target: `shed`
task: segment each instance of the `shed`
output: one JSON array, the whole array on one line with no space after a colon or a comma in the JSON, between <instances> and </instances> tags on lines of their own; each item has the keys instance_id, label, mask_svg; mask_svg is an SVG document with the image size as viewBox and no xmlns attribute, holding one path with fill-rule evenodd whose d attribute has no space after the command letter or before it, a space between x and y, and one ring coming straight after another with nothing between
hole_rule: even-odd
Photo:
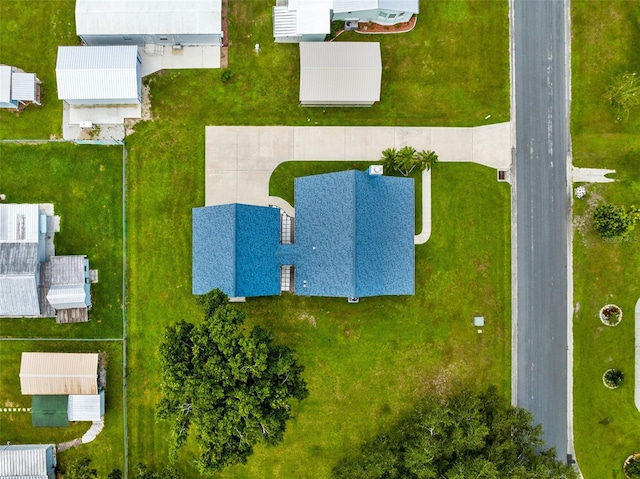
<instances>
[{"instance_id":1,"label":"shed","mask_svg":"<svg viewBox=\"0 0 640 479\"><path fill-rule=\"evenodd\" d=\"M68 427L68 397L65 395L37 395L32 397L31 412L33 427Z\"/></svg>"},{"instance_id":2,"label":"shed","mask_svg":"<svg viewBox=\"0 0 640 479\"><path fill-rule=\"evenodd\" d=\"M193 294L204 294L217 287L232 297L263 296L280 294L280 267L276 254L280 241L280 217L278 208L237 204L193 208Z\"/></svg>"},{"instance_id":3,"label":"shed","mask_svg":"<svg viewBox=\"0 0 640 479\"><path fill-rule=\"evenodd\" d=\"M295 178L296 236L296 258L295 267L296 294L313 296L360 297L384 295L414 295L415 270L414 247L415 222L414 211L414 183L412 178L370 175L365 172L352 170L342 172Z\"/></svg>"},{"instance_id":4,"label":"shed","mask_svg":"<svg viewBox=\"0 0 640 479\"><path fill-rule=\"evenodd\" d=\"M300 104L304 106L371 106L375 102L380 100L382 68L380 44L373 42L303 42L299 44L300 50L300 92L299 96Z\"/></svg>"},{"instance_id":5,"label":"shed","mask_svg":"<svg viewBox=\"0 0 640 479\"><path fill-rule=\"evenodd\" d=\"M105 408L105 403L104 390L100 390L98 395L68 395L68 421L98 421L104 416Z\"/></svg>"},{"instance_id":6,"label":"shed","mask_svg":"<svg viewBox=\"0 0 640 479\"><path fill-rule=\"evenodd\" d=\"M75 14L77 35L88 45L141 45L150 44L197 46L218 46L222 44L223 35L221 18L222 0L105 0L76 0Z\"/></svg>"},{"instance_id":7,"label":"shed","mask_svg":"<svg viewBox=\"0 0 640 479\"><path fill-rule=\"evenodd\" d=\"M141 101L141 75L140 68L141 62L137 47L133 46L89 46L75 47L64 46L58 47L58 54L56 66L58 97L71 105L139 105Z\"/></svg>"},{"instance_id":8,"label":"shed","mask_svg":"<svg viewBox=\"0 0 640 479\"><path fill-rule=\"evenodd\" d=\"M55 395L98 394L98 387L97 380L99 355L95 353L61 353L23 352L20 371L21 391L23 395Z\"/></svg>"},{"instance_id":9,"label":"shed","mask_svg":"<svg viewBox=\"0 0 640 479\"><path fill-rule=\"evenodd\" d=\"M77 308L86 308L91 305L90 295L89 266L87 257L80 255L70 255L68 256L56 256L51 258L51 286L47 295L47 299L53 308L57 310Z\"/></svg>"},{"instance_id":10,"label":"shed","mask_svg":"<svg viewBox=\"0 0 640 479\"><path fill-rule=\"evenodd\" d=\"M55 479L56 455L56 450L53 444L41 445L9 445L0 447L0 478L9 479Z\"/></svg>"},{"instance_id":11,"label":"shed","mask_svg":"<svg viewBox=\"0 0 640 479\"><path fill-rule=\"evenodd\" d=\"M30 103L34 103L40 105L41 89L41 81L32 73L26 73L18 68L6 65L0 65L0 108L18 109Z\"/></svg>"}]
</instances>

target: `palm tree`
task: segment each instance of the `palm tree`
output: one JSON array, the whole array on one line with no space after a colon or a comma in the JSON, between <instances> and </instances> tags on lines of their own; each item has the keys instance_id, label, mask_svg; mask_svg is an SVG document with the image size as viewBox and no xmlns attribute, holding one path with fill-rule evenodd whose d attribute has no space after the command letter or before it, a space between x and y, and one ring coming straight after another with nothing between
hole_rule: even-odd
<instances>
[{"instance_id":1,"label":"palm tree","mask_svg":"<svg viewBox=\"0 0 640 479\"><path fill-rule=\"evenodd\" d=\"M437 154L435 152L423 150L417 153L419 161L421 171L427 170L428 171L432 169L435 165L439 163L439 159Z\"/></svg>"}]
</instances>

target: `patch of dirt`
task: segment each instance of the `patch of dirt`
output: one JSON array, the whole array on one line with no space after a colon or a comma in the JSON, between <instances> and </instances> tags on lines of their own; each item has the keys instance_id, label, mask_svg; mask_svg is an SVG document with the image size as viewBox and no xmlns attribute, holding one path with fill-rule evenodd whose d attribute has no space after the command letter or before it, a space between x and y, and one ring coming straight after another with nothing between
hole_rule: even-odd
<instances>
[{"instance_id":1,"label":"patch of dirt","mask_svg":"<svg viewBox=\"0 0 640 479\"><path fill-rule=\"evenodd\" d=\"M317 326L316 322L316 318L312 315L305 313L303 313L299 316L299 320L306 321L311 326L315 328Z\"/></svg>"},{"instance_id":2,"label":"patch of dirt","mask_svg":"<svg viewBox=\"0 0 640 479\"><path fill-rule=\"evenodd\" d=\"M574 215L573 222L575 233L580 235L582 240L583 246L587 247L587 243L585 235L587 231L591 228L593 223L592 218L594 210L599 204L604 203L604 198L599 194L595 185L584 185L587 190L587 195L585 200L577 200L580 201L586 201L588 206L582 215Z\"/></svg>"},{"instance_id":3,"label":"patch of dirt","mask_svg":"<svg viewBox=\"0 0 640 479\"><path fill-rule=\"evenodd\" d=\"M418 388L421 395L434 395L440 397L448 397L460 388L459 378L467 376L466 366L462 362L457 361L431 375L422 375L420 388Z\"/></svg>"},{"instance_id":4,"label":"patch of dirt","mask_svg":"<svg viewBox=\"0 0 640 479\"><path fill-rule=\"evenodd\" d=\"M134 126L140 121L153 121L154 117L151 108L151 104L152 96L150 92L150 86L147 84L143 84L142 87L141 117L140 119L126 119L125 122L126 134L129 135L135 132Z\"/></svg>"}]
</instances>

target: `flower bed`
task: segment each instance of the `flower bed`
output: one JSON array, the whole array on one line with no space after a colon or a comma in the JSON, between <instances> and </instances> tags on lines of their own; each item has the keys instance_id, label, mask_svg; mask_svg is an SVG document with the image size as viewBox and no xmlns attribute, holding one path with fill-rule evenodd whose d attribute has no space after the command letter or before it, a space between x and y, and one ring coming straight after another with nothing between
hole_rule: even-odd
<instances>
[{"instance_id":1,"label":"flower bed","mask_svg":"<svg viewBox=\"0 0 640 479\"><path fill-rule=\"evenodd\" d=\"M622 310L617 305L613 304L607 304L600 309L599 314L600 319L602 323L608 326L613 327L617 326L621 322L622 318Z\"/></svg>"},{"instance_id":2,"label":"flower bed","mask_svg":"<svg viewBox=\"0 0 640 479\"><path fill-rule=\"evenodd\" d=\"M604 372L602 378L603 384L609 389L614 389L618 388L623 383L624 375L622 371L615 369L609 369Z\"/></svg>"},{"instance_id":3,"label":"flower bed","mask_svg":"<svg viewBox=\"0 0 640 479\"><path fill-rule=\"evenodd\" d=\"M626 479L640 479L640 453L635 453L627 458L624 463L623 469Z\"/></svg>"}]
</instances>

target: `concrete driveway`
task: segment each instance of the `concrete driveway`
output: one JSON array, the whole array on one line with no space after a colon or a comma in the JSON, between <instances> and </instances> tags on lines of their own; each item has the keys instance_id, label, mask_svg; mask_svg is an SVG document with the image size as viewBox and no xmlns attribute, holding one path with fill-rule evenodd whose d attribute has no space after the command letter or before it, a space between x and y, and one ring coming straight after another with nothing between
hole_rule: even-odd
<instances>
[{"instance_id":1,"label":"concrete driveway","mask_svg":"<svg viewBox=\"0 0 640 479\"><path fill-rule=\"evenodd\" d=\"M509 122L484 126L464 128L418 127L302 127L280 126L257 127L249 126L206 126L206 146L205 161L206 165L205 206L232 203L241 203L257 205L278 205L293 215L292 208L281 199L269 197L268 185L271 174L280 163L293 160L300 161L348 161L359 160L378 163L383 150L390 147L399 148L409 144L419 150L434 150L442 162L474 162L497 169L508 170L511 164L511 131ZM430 234L430 174L426 171L423 177L423 230L416 240L417 244L425 242Z\"/></svg>"}]
</instances>

